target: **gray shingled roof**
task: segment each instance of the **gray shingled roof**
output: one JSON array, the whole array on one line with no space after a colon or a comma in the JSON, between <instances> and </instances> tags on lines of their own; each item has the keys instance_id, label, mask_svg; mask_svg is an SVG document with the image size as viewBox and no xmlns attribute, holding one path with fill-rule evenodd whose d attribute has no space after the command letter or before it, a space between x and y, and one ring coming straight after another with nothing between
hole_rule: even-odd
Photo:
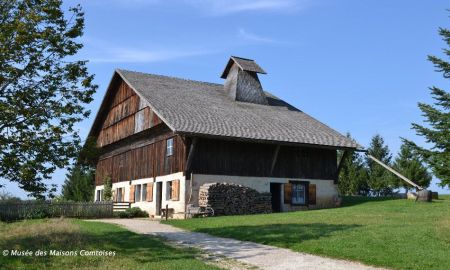
<instances>
[{"instance_id":1,"label":"gray shingled roof","mask_svg":"<svg viewBox=\"0 0 450 270\"><path fill-rule=\"evenodd\" d=\"M322 123L266 92L270 105L263 105L234 101L227 97L221 84L208 83L122 70L116 71L139 95L147 100L152 108L169 127L176 132L199 135L216 136L243 139L296 143L348 148L360 148L358 144Z\"/></svg>"},{"instance_id":2,"label":"gray shingled roof","mask_svg":"<svg viewBox=\"0 0 450 270\"><path fill-rule=\"evenodd\" d=\"M257 73L267 74L254 60L235 56L231 56L221 76L221 78L226 78L229 71L233 63L236 63L241 69L245 71L249 71Z\"/></svg>"}]
</instances>

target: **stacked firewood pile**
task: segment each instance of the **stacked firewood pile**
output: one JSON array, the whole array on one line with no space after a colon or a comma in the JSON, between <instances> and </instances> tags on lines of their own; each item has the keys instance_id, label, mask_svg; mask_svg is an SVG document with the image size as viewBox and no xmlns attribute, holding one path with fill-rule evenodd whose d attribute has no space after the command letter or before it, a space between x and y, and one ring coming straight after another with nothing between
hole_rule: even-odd
<instances>
[{"instance_id":1,"label":"stacked firewood pile","mask_svg":"<svg viewBox=\"0 0 450 270\"><path fill-rule=\"evenodd\" d=\"M229 183L208 183L201 186L199 190L199 207L205 207L208 205L213 208L215 215L240 215L247 214L270 213L272 212L271 199L271 193L260 193L253 189L240 185Z\"/></svg>"}]
</instances>

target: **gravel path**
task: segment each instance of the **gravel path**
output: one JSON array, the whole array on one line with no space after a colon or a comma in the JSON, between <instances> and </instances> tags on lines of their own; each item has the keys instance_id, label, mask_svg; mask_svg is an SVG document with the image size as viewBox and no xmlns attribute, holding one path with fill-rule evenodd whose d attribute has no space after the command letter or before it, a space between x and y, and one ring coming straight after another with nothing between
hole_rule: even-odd
<instances>
[{"instance_id":1,"label":"gravel path","mask_svg":"<svg viewBox=\"0 0 450 270\"><path fill-rule=\"evenodd\" d=\"M163 237L178 246L199 248L206 253L231 259L240 263L242 265L233 267L233 263L226 267L231 269L254 268L273 270L277 269L294 270L300 269L317 270L357 270L382 269L364 265L360 263L334 259L296 252L286 249L280 248L254 243L225 238L217 237L202 233L189 232L169 225L162 224L157 221L138 219L107 219L98 221L116 224L120 225L134 232L142 234L150 234ZM249 267L241 267L244 265Z\"/></svg>"}]
</instances>

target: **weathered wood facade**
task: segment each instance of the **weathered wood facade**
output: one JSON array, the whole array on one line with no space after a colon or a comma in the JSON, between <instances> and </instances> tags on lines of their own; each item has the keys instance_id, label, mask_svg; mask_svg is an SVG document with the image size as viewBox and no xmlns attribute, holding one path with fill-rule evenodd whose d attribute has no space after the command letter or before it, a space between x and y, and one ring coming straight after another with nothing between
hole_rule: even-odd
<instances>
[{"instance_id":1,"label":"weathered wood facade","mask_svg":"<svg viewBox=\"0 0 450 270\"><path fill-rule=\"evenodd\" d=\"M108 145L155 126L163 122L159 118L149 107L146 101L140 99L140 97L123 81L121 81L116 84L116 93L112 99L111 103L98 136L97 143L99 147L102 147Z\"/></svg>"},{"instance_id":2,"label":"weathered wood facade","mask_svg":"<svg viewBox=\"0 0 450 270\"><path fill-rule=\"evenodd\" d=\"M136 179L149 178L184 171L186 150L184 139L180 136L173 133L159 118L151 109L146 102L139 97L124 81L116 78L117 82L113 82L112 96L106 98L110 100L110 105L104 113L103 120L97 141L97 145L101 148L103 153L98 160L95 181L95 185L102 185L106 176L110 176L113 183ZM174 149L173 155L166 156L166 141L173 137Z\"/></svg>"},{"instance_id":3,"label":"weathered wood facade","mask_svg":"<svg viewBox=\"0 0 450 270\"><path fill-rule=\"evenodd\" d=\"M134 180L135 179L150 178L174 173L184 171L185 159L185 146L182 137L177 135L168 134L160 140L151 143L111 155L99 160L97 164L96 177L96 185L102 185L105 177L110 176L113 183L118 182ZM174 146L174 154L170 156L166 156L166 143L168 138L173 138Z\"/></svg>"},{"instance_id":4,"label":"weathered wood facade","mask_svg":"<svg viewBox=\"0 0 450 270\"><path fill-rule=\"evenodd\" d=\"M336 150L332 149L315 148L283 145L256 143L241 141L237 141L210 139L199 139L196 146L191 168L189 168L189 173L246 176L319 179L337 179L337 163Z\"/></svg>"}]
</instances>

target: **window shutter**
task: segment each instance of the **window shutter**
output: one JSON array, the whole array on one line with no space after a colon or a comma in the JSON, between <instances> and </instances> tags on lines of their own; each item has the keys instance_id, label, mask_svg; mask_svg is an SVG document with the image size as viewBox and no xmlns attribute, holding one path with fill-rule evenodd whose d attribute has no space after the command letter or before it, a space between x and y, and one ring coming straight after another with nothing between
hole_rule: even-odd
<instances>
[{"instance_id":1,"label":"window shutter","mask_svg":"<svg viewBox=\"0 0 450 270\"><path fill-rule=\"evenodd\" d=\"M287 204L291 204L292 200L292 184L290 183L285 183L284 186L284 203Z\"/></svg>"},{"instance_id":2,"label":"window shutter","mask_svg":"<svg viewBox=\"0 0 450 270\"><path fill-rule=\"evenodd\" d=\"M180 186L179 184L180 180L173 180L172 183L172 200L177 201L179 200L179 194Z\"/></svg>"},{"instance_id":3,"label":"window shutter","mask_svg":"<svg viewBox=\"0 0 450 270\"><path fill-rule=\"evenodd\" d=\"M147 186L147 200L148 202L152 202L153 200L153 183L148 183Z\"/></svg>"},{"instance_id":4,"label":"window shutter","mask_svg":"<svg viewBox=\"0 0 450 270\"><path fill-rule=\"evenodd\" d=\"M130 188L129 200L130 202L134 202L135 200L135 186L133 185L131 185Z\"/></svg>"},{"instance_id":5,"label":"window shutter","mask_svg":"<svg viewBox=\"0 0 450 270\"><path fill-rule=\"evenodd\" d=\"M315 205L316 203L316 184L309 184L309 188L308 193L309 197L308 200L309 200L308 204L311 205Z\"/></svg>"}]
</instances>

